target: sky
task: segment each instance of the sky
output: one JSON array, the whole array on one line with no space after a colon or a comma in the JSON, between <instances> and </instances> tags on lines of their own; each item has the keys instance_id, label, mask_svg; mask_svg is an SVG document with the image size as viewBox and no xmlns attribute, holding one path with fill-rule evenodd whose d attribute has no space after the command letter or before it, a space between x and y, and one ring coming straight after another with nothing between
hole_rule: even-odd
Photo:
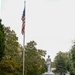
<instances>
[{"instance_id":1,"label":"sky","mask_svg":"<svg viewBox=\"0 0 75 75\"><path fill-rule=\"evenodd\" d=\"M73 45L73 41L75 40L75 0L27 0L26 3L26 18L25 35L25 44L30 41L34 40L37 44L36 48L37 47L39 49L46 50L47 52L46 59L49 54L53 62L54 58L59 51L65 52L70 50L72 45ZM8 26L12 29L10 30L14 30L18 37L18 40L21 45L23 44L23 37L21 33L22 23L21 19L23 10L24 8L24 0L0 0L0 4L1 4L0 8L1 12L0 11L0 16L2 20L2 23L6 26Z\"/></svg>"}]
</instances>

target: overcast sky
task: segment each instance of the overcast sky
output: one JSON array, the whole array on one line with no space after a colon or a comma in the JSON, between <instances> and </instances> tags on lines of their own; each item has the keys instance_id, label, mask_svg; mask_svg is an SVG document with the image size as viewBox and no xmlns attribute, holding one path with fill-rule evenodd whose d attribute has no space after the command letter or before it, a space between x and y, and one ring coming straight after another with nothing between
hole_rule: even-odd
<instances>
[{"instance_id":1,"label":"overcast sky","mask_svg":"<svg viewBox=\"0 0 75 75\"><path fill-rule=\"evenodd\" d=\"M52 60L53 62L53 60L56 55L56 53L58 53L60 51L64 52L69 51L73 43L73 40L75 40L75 0L27 0L26 3L26 24L25 28L26 26L25 35L25 44L30 41L34 40L37 44L37 48L40 49L42 49L47 51L47 55L50 55ZM19 39L20 44L22 44L23 40L23 37L21 33L21 27L22 23L21 18L24 6L24 0L0 0L1 8L0 7L1 13L0 11L1 17L3 22L2 23L6 26L10 26L16 33Z\"/></svg>"}]
</instances>

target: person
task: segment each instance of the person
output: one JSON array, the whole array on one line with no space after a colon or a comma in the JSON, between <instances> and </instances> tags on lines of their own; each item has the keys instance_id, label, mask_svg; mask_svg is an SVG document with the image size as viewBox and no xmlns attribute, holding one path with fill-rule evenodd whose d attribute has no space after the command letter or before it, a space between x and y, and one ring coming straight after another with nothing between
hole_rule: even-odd
<instances>
[{"instance_id":1,"label":"person","mask_svg":"<svg viewBox=\"0 0 75 75\"><path fill-rule=\"evenodd\" d=\"M46 61L47 69L49 73L51 70L51 60L49 54L48 57Z\"/></svg>"}]
</instances>

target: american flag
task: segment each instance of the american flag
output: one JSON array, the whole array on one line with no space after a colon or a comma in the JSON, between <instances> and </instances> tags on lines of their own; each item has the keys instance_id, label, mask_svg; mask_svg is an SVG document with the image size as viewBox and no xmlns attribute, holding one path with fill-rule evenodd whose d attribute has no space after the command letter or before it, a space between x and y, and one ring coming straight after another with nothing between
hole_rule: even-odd
<instances>
[{"instance_id":1,"label":"american flag","mask_svg":"<svg viewBox=\"0 0 75 75\"><path fill-rule=\"evenodd\" d=\"M24 8L21 20L22 20L22 28L21 33L24 34L25 30L25 8Z\"/></svg>"}]
</instances>

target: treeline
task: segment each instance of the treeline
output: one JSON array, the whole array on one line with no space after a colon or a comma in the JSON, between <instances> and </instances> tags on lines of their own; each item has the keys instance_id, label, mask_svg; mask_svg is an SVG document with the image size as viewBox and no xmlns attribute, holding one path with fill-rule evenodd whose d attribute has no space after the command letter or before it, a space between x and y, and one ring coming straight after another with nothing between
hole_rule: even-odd
<instances>
[{"instance_id":1,"label":"treeline","mask_svg":"<svg viewBox=\"0 0 75 75\"><path fill-rule=\"evenodd\" d=\"M0 19L0 75L22 75L23 66L22 62L23 63L22 53L23 51L23 47L19 44L18 39L18 37L17 37L15 32L14 31L9 28L11 27L5 27L1 22L2 20ZM46 71L45 60L44 58L46 54L46 51L41 49L37 49L36 47L37 43L35 41L32 41L28 42L25 46L25 75L42 75L42 73Z\"/></svg>"},{"instance_id":2,"label":"treeline","mask_svg":"<svg viewBox=\"0 0 75 75\"><path fill-rule=\"evenodd\" d=\"M56 73L59 73L61 75L69 71L70 73L70 75L75 75L75 41L73 45L71 48L68 52L63 52L59 51L56 55L54 60L53 67L57 68L53 71Z\"/></svg>"},{"instance_id":3,"label":"treeline","mask_svg":"<svg viewBox=\"0 0 75 75\"><path fill-rule=\"evenodd\" d=\"M23 47L19 44L18 40L18 36L17 38L15 31L11 30L10 27L5 27L1 22L2 20L0 19L0 75L22 75L23 63L23 57L22 59L23 55L22 57ZM27 43L24 48L25 48L25 75L42 75L42 73L46 72L45 58L44 60L44 58L46 54L46 50L38 49L36 47L37 43L35 41L31 41ZM52 67L56 68L53 72L57 73L61 73L59 74L62 75L62 73L66 73L68 71L72 74L70 75L75 75L75 41L73 45L71 48L68 52L61 52L61 51L57 53L55 57L54 62L51 63Z\"/></svg>"},{"instance_id":4,"label":"treeline","mask_svg":"<svg viewBox=\"0 0 75 75\"><path fill-rule=\"evenodd\" d=\"M70 52L61 52L61 51L57 53L57 54L54 60L54 67L57 68L53 71L56 73L59 73L61 75L65 73L70 72L70 75L75 75L75 59L73 53L72 55L72 50L71 48ZM74 50L75 52L75 49ZM74 58L74 59L73 60L73 58Z\"/></svg>"}]
</instances>

